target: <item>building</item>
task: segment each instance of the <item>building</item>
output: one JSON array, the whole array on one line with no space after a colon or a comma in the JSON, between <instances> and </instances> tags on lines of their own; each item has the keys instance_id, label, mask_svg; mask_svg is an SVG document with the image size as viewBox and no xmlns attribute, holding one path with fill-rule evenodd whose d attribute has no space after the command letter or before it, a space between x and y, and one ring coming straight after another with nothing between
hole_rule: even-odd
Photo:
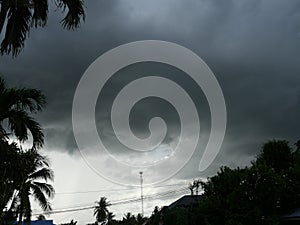
<instances>
[{"instance_id":1,"label":"building","mask_svg":"<svg viewBox=\"0 0 300 225\"><path fill-rule=\"evenodd\" d=\"M202 196L200 195L185 195L168 206L168 208L173 209L171 208L180 207L187 207L197 203L201 200Z\"/></svg>"}]
</instances>

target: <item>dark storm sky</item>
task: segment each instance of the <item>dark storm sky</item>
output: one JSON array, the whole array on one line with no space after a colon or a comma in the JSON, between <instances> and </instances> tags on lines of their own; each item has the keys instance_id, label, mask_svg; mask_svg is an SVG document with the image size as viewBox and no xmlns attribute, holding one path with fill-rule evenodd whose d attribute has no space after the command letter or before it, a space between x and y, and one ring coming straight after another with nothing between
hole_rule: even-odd
<instances>
[{"instance_id":1,"label":"dark storm sky","mask_svg":"<svg viewBox=\"0 0 300 225\"><path fill-rule=\"evenodd\" d=\"M22 53L16 59L6 56L0 56L0 72L10 86L25 86L41 89L47 97L48 103L46 110L38 116L45 129L46 139L46 150L65 152L76 154L77 149L72 132L71 117L73 96L77 85L84 71L97 57L112 48L131 41L154 39L174 42L190 49L199 55L213 71L219 82L224 94L228 115L227 131L223 146L215 162L210 169L213 171L221 165L237 166L249 163L257 152L264 141L275 138L286 139L292 142L300 138L300 3L296 0L283 1L277 0L229 0L225 1L209 0L168 0L162 1L117 0L101 1L85 1L87 17L80 29L75 32L63 30L59 23L62 15L51 6L48 25L45 29L32 30ZM166 116L170 129L170 134L166 141L172 142L176 129L176 115L167 117L171 108L167 105L162 107L156 102L152 113L143 102L136 109L143 116L132 123L138 133L143 136L146 118L159 112ZM101 106L96 117L101 124L107 142L114 144L112 134L105 126L109 124L108 118ZM204 136L209 120L206 101L201 94L195 98L200 110L204 104L203 112ZM107 90L104 100L111 101L116 87L131 77L128 71L127 79L120 78L115 80L115 86ZM200 156L196 154L182 176L191 178ZM177 80L192 93L200 92L190 82L183 78ZM151 70L145 66L144 71Z\"/></svg>"}]
</instances>

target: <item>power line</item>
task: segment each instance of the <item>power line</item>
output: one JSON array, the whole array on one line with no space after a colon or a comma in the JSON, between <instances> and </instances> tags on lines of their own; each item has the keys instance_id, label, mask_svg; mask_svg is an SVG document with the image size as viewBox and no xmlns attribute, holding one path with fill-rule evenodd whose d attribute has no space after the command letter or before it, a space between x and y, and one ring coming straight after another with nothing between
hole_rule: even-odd
<instances>
[{"instance_id":1,"label":"power line","mask_svg":"<svg viewBox=\"0 0 300 225\"><path fill-rule=\"evenodd\" d=\"M184 191L188 190L188 188L184 187L186 188L175 189L175 190L159 193L149 195L145 195L144 198L145 199L156 199L162 197L168 196L169 195L178 194ZM80 211L93 209L94 208L94 204L93 206L88 206L75 208L59 209L49 212L49 214L53 214L64 213ZM140 201L140 198L131 198L127 199L123 199L115 202L111 202L111 205L118 205L131 203L135 202ZM33 215L38 215L42 213L43 212L38 212L40 213L33 213Z\"/></svg>"},{"instance_id":2,"label":"power line","mask_svg":"<svg viewBox=\"0 0 300 225\"><path fill-rule=\"evenodd\" d=\"M167 195L179 193L183 191L185 191L189 189L185 187L177 189L173 190L171 190L167 191L153 194L149 194L145 196L144 195L144 199L154 199L159 197L163 197ZM125 204L128 203L138 201L141 199L136 197L132 197L130 198L129 198L113 201L110 202L112 206L113 205ZM84 208L89 207L91 203L85 203L87 204L83 204L73 207L63 207L65 208L55 210L55 211L59 210L63 210L67 208L76 208L74 207L80 208Z\"/></svg>"}]
</instances>

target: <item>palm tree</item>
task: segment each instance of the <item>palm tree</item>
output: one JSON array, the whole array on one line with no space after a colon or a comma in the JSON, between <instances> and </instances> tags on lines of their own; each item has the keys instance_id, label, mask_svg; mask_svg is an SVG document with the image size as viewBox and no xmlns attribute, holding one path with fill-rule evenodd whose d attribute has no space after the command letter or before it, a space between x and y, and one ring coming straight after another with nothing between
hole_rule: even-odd
<instances>
[{"instance_id":1,"label":"palm tree","mask_svg":"<svg viewBox=\"0 0 300 225\"><path fill-rule=\"evenodd\" d=\"M48 212L51 210L51 206L47 198L52 198L54 195L54 189L51 184L46 183L48 180L53 181L54 176L52 171L49 167L49 161L46 157L41 155L35 150L30 150L22 153L23 162L21 166L23 170L19 176L23 178L19 186L17 196L19 200L18 214L19 216L19 224L21 224L23 218L25 215L26 221L30 221L31 217L31 207L30 196L32 196L39 204L43 211Z\"/></svg>"},{"instance_id":2,"label":"palm tree","mask_svg":"<svg viewBox=\"0 0 300 225\"><path fill-rule=\"evenodd\" d=\"M108 207L112 205L108 202L106 197L101 197L100 200L95 202L97 204L94 208L94 215L96 218L96 222L103 224L105 224L106 221L109 213L108 208Z\"/></svg>"},{"instance_id":3,"label":"palm tree","mask_svg":"<svg viewBox=\"0 0 300 225\"><path fill-rule=\"evenodd\" d=\"M13 57L14 56L18 55L23 48L25 40L29 32L32 27L43 27L47 24L48 10L48 0L0 0L0 35L4 27L5 22L7 22L6 26L5 35L3 40L1 44L1 48L0 50L1 54L8 54L12 53ZM56 6L64 11L66 9L68 10L66 15L61 22L63 27L67 29L74 29L79 27L81 20L85 19L84 5L83 0L55 0Z\"/></svg>"},{"instance_id":4,"label":"palm tree","mask_svg":"<svg viewBox=\"0 0 300 225\"><path fill-rule=\"evenodd\" d=\"M21 203L18 210L21 218L25 212L29 217L30 206L29 195L32 195L43 204L47 201L43 193L44 191L47 196L51 196L53 192L53 187L45 183L38 182L35 180L41 178L47 181L47 179L53 179L53 173L48 167L48 162L45 157L38 154L36 150L42 147L44 142L44 136L40 124L28 114L40 112L45 104L45 96L39 90L24 88L8 88L3 80L0 76L0 164L1 173L0 178L0 221L2 217L3 211L10 199ZM9 144L8 140L11 134L15 136L20 142L27 141L30 132L33 139L33 145L30 151L26 152L19 148L15 142ZM7 121L7 127L4 126L4 121ZM15 196L16 192L19 196Z\"/></svg>"},{"instance_id":5,"label":"palm tree","mask_svg":"<svg viewBox=\"0 0 300 225\"><path fill-rule=\"evenodd\" d=\"M42 109L45 104L45 96L39 90L26 88L8 88L5 83L4 79L0 78L0 138L3 139L8 138L9 134L14 134L18 140L22 142L27 140L29 136L28 131L29 130L32 136L33 140L33 148L42 148L44 141L44 136L40 124L33 118L28 114L32 113L36 113L42 110ZM8 122L8 130L7 132L3 126L3 123L6 119Z\"/></svg>"}]
</instances>

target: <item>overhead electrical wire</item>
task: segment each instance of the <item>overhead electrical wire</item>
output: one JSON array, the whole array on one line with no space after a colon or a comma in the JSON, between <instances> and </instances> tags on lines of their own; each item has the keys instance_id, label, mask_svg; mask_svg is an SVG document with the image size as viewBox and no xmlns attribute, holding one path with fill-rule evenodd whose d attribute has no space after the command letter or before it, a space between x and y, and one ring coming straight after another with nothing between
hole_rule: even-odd
<instances>
[{"instance_id":1,"label":"overhead electrical wire","mask_svg":"<svg viewBox=\"0 0 300 225\"><path fill-rule=\"evenodd\" d=\"M181 188L169 191L158 193L147 195L144 196L144 199L155 199L163 197L170 195L178 194L184 191L186 191L189 189L186 187L182 188ZM95 206L93 205L88 207L86 203L85 206L81 207L73 208L72 207L61 209L54 210L47 213L52 214L65 213L72 212L95 209L94 208ZM134 198L129 198L110 202L111 206L125 204L127 204L139 201L142 200L138 197ZM33 215L38 215L42 213L43 212L35 212L37 213L33 213Z\"/></svg>"}]
</instances>

